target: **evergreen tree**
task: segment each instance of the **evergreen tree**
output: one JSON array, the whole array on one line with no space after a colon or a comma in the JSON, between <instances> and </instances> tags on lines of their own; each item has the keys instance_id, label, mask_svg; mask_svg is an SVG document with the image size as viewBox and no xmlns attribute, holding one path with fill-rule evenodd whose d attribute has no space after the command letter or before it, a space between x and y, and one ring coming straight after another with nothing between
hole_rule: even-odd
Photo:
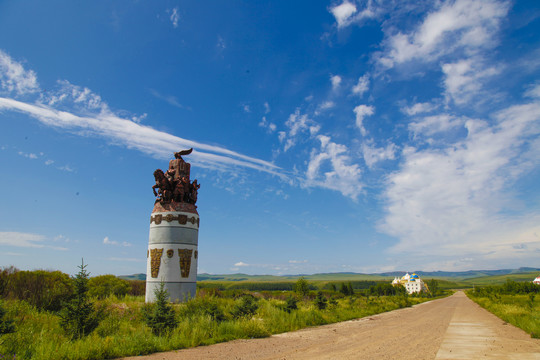
<instances>
[{"instance_id":1,"label":"evergreen tree","mask_svg":"<svg viewBox=\"0 0 540 360\"><path fill-rule=\"evenodd\" d=\"M74 289L74 293L69 302L67 302L60 313L61 321L61 325L67 334L73 339L79 339L89 334L98 326L100 321L103 317L103 308L95 309L93 304L88 297L88 282L89 274L86 270L86 266L83 259L81 266L79 266L80 270L72 280Z\"/></svg>"},{"instance_id":2,"label":"evergreen tree","mask_svg":"<svg viewBox=\"0 0 540 360\"><path fill-rule=\"evenodd\" d=\"M176 314L172 306L170 305L168 300L169 296L168 292L164 287L164 282L161 282L159 288L156 288L154 292L156 301L150 308L145 310L144 314L144 318L147 326L149 326L154 334L160 336L172 330L178 326L178 321L176 318Z\"/></svg>"},{"instance_id":3,"label":"evergreen tree","mask_svg":"<svg viewBox=\"0 0 540 360\"><path fill-rule=\"evenodd\" d=\"M289 296L286 300L285 310L290 313L291 311L299 309L298 308L297 304L298 300L295 297L291 296Z\"/></svg>"},{"instance_id":4,"label":"evergreen tree","mask_svg":"<svg viewBox=\"0 0 540 360\"><path fill-rule=\"evenodd\" d=\"M315 306L320 310L322 310L326 309L328 301L322 292L323 291L318 291L317 295L314 301Z\"/></svg>"}]
</instances>

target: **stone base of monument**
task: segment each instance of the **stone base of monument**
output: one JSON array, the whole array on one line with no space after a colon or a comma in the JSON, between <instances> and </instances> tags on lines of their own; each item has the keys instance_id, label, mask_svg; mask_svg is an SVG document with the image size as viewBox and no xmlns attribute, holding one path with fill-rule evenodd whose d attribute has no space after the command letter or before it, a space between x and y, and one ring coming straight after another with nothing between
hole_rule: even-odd
<instances>
[{"instance_id":1,"label":"stone base of monument","mask_svg":"<svg viewBox=\"0 0 540 360\"><path fill-rule=\"evenodd\" d=\"M170 302L182 302L195 297L196 293L197 264L198 254L198 232L200 219L194 204L170 202L166 204L156 203L151 216L150 225L149 243L147 257L146 302L155 302L155 290L159 289L160 283L164 282L164 288L168 291Z\"/></svg>"}]
</instances>

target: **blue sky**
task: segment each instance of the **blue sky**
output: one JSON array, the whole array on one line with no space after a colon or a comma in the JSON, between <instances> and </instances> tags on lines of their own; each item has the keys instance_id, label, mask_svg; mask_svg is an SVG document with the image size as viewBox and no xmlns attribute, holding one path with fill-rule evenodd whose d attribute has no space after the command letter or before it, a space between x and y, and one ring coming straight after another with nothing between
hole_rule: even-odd
<instances>
[{"instance_id":1,"label":"blue sky","mask_svg":"<svg viewBox=\"0 0 540 360\"><path fill-rule=\"evenodd\" d=\"M201 219L199 238L199 273L291 274L346 271L375 272L398 270L459 270L540 266L540 4L536 1L352 1L233 1L184 2L120 1L0 1L0 263L24 269L58 269L72 274L83 257L93 275L145 273L149 220L153 204L153 170L166 168L174 151L193 147L192 176L202 184L197 205Z\"/></svg>"}]
</instances>

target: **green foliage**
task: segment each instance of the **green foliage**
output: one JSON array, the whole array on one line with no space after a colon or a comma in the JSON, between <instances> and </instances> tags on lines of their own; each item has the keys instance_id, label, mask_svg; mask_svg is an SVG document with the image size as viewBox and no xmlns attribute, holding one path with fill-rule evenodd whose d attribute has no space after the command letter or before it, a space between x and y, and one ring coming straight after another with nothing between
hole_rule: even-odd
<instances>
[{"instance_id":1,"label":"green foliage","mask_svg":"<svg viewBox=\"0 0 540 360\"><path fill-rule=\"evenodd\" d=\"M79 339L89 334L98 326L100 321L103 317L103 308L95 309L93 304L88 297L88 280L89 274L86 270L86 266L83 261L81 265L80 270L72 280L73 281L74 293L69 302L66 302L60 313L62 327L68 336L72 339Z\"/></svg>"},{"instance_id":2,"label":"green foliage","mask_svg":"<svg viewBox=\"0 0 540 360\"><path fill-rule=\"evenodd\" d=\"M178 326L178 322L176 318L176 314L168 300L169 296L168 292L164 287L164 283L161 281L159 288L156 288L154 292L156 301L154 304L144 309L144 317L146 325L149 326L154 334L160 336L164 334L169 334L172 330Z\"/></svg>"},{"instance_id":3,"label":"green foliage","mask_svg":"<svg viewBox=\"0 0 540 360\"><path fill-rule=\"evenodd\" d=\"M286 311L289 313L293 311L298 309L298 301L295 297L291 296L288 296L286 300L285 308L285 312Z\"/></svg>"},{"instance_id":4,"label":"green foliage","mask_svg":"<svg viewBox=\"0 0 540 360\"><path fill-rule=\"evenodd\" d=\"M354 290L351 282L349 280L348 284L342 283L341 283L339 292L340 291L343 295L347 296L351 296L354 295Z\"/></svg>"},{"instance_id":5,"label":"green foliage","mask_svg":"<svg viewBox=\"0 0 540 360\"><path fill-rule=\"evenodd\" d=\"M254 297L250 295L247 295L240 298L236 303L231 313L231 314L235 319L242 318L251 318L257 311L258 305Z\"/></svg>"},{"instance_id":6,"label":"green foliage","mask_svg":"<svg viewBox=\"0 0 540 360\"><path fill-rule=\"evenodd\" d=\"M19 271L12 267L3 270L0 275L0 286L3 296L9 299L17 299L26 301L37 308L41 310L59 311L62 307L62 303L68 300L71 296L73 292L73 287L68 275L59 271L46 271L42 270L26 271Z\"/></svg>"},{"instance_id":7,"label":"green foliage","mask_svg":"<svg viewBox=\"0 0 540 360\"><path fill-rule=\"evenodd\" d=\"M197 316L208 316L214 321L220 322L226 320L225 314L223 310L219 305L219 302L217 298L213 296L201 296L188 300L181 309L180 312L181 317L186 317L193 318Z\"/></svg>"},{"instance_id":8,"label":"green foliage","mask_svg":"<svg viewBox=\"0 0 540 360\"><path fill-rule=\"evenodd\" d=\"M435 279L431 279L427 281L427 285L429 289L431 296L434 297L438 295L439 293L439 282Z\"/></svg>"},{"instance_id":9,"label":"green foliage","mask_svg":"<svg viewBox=\"0 0 540 360\"><path fill-rule=\"evenodd\" d=\"M128 280L128 282L130 286L129 295L136 296L143 296L145 295L146 287L146 281L142 280Z\"/></svg>"},{"instance_id":10,"label":"green foliage","mask_svg":"<svg viewBox=\"0 0 540 360\"><path fill-rule=\"evenodd\" d=\"M325 297L322 291L318 291L317 294L316 299L315 297L314 303L317 308L317 309L322 310L326 309L328 302L327 298Z\"/></svg>"},{"instance_id":11,"label":"green foliage","mask_svg":"<svg viewBox=\"0 0 540 360\"><path fill-rule=\"evenodd\" d=\"M378 284L370 287L368 291L370 295L384 296L399 295L406 294L406 289L402 286L393 286L392 284L386 283L380 283Z\"/></svg>"},{"instance_id":12,"label":"green foliage","mask_svg":"<svg viewBox=\"0 0 540 360\"><path fill-rule=\"evenodd\" d=\"M294 286L294 291L299 295L303 297L307 295L308 294L310 290L308 282L306 281L304 277L300 277L297 281Z\"/></svg>"},{"instance_id":13,"label":"green foliage","mask_svg":"<svg viewBox=\"0 0 540 360\"><path fill-rule=\"evenodd\" d=\"M144 320L145 309L151 309L145 305L143 296L137 297L127 296L118 302L114 296L95 302L97 306L107 306L106 316L92 333L85 337L73 342L69 341L60 324L61 319L53 313L46 311L39 311L28 303L15 300L5 300L7 318L12 318L18 330L14 333L3 336L0 345L0 354L16 354L17 359L47 360L54 359L66 359L75 360L116 358L146 354L239 339L264 337L273 334L363 317L400 308L404 300L398 296L371 298L368 302L365 297L357 298L336 299L337 305L319 311L311 301L297 301L298 309L289 313L283 310L286 296L296 294L279 292L272 298L257 300L258 307L255 318L242 317L238 319L228 316L241 299L223 294L219 297L199 295L189 302L172 306L182 315L177 317L179 325L168 332L168 336L154 336ZM206 310L197 309L207 307L206 303L213 303L226 315L224 320L215 322ZM415 304L428 300L419 298L410 298L411 303Z\"/></svg>"},{"instance_id":14,"label":"green foliage","mask_svg":"<svg viewBox=\"0 0 540 360\"><path fill-rule=\"evenodd\" d=\"M108 297L113 295L119 298L124 296L128 294L131 288L130 283L126 280L120 279L113 275L101 275L89 279L88 283L89 295L101 299Z\"/></svg>"},{"instance_id":15,"label":"green foliage","mask_svg":"<svg viewBox=\"0 0 540 360\"><path fill-rule=\"evenodd\" d=\"M5 319L6 311L3 307L3 305L0 301L0 335L12 333L15 331L15 327L12 319Z\"/></svg>"}]
</instances>

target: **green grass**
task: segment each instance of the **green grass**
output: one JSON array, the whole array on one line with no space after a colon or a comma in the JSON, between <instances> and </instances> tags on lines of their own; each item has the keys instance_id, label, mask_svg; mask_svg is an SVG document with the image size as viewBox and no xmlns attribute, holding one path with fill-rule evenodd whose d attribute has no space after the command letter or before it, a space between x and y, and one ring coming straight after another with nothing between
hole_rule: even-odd
<instances>
[{"instance_id":1,"label":"green grass","mask_svg":"<svg viewBox=\"0 0 540 360\"><path fill-rule=\"evenodd\" d=\"M509 279L518 282L522 282L526 281L530 282L536 278L540 274L537 272L527 272L525 273L520 273L500 275L488 276L479 277L462 280L461 282L471 287L473 285L477 286L494 285L500 285L505 283Z\"/></svg>"},{"instance_id":2,"label":"green grass","mask_svg":"<svg viewBox=\"0 0 540 360\"><path fill-rule=\"evenodd\" d=\"M409 297L375 297L343 298L337 299L337 304L326 310L317 310L309 297L298 302L299 309L289 313L284 311L285 301L280 298L259 298L257 302L259 308L253 317L236 319L232 316L235 305L241 300L232 298L222 298L206 296L197 298L186 304L174 305L180 322L178 327L167 336L156 336L144 325L142 311L144 304L144 297L127 297L122 299L110 298L100 301L107 307L107 315L94 332L83 339L72 341L63 333L58 316L51 312L38 310L25 302L16 300L6 300L3 307L7 310L7 317L15 320L16 333L4 335L0 338L0 358L4 357L11 359L15 353L17 359L103 359L145 354L210 344L236 339L265 337L272 334L363 317L412 305L430 299ZM215 321L206 310L210 302L216 304L225 316L223 321Z\"/></svg>"},{"instance_id":3,"label":"green grass","mask_svg":"<svg viewBox=\"0 0 540 360\"><path fill-rule=\"evenodd\" d=\"M500 294L489 294L486 296L475 296L473 291L466 291L467 296L481 306L506 322L510 323L520 328L535 338L540 338L540 295L535 296L534 302L531 302L531 298L526 294L514 294L510 295Z\"/></svg>"}]
</instances>

